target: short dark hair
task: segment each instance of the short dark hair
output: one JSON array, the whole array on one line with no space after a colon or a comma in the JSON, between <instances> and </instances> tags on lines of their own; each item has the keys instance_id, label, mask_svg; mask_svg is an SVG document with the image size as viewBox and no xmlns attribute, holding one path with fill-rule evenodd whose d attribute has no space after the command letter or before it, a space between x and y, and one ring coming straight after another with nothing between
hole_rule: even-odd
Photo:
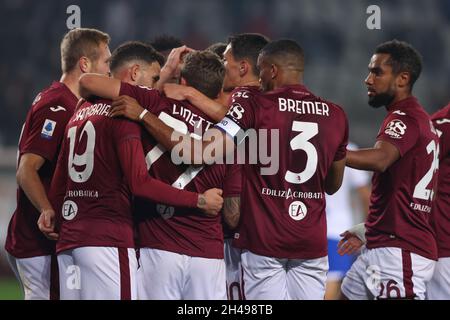
<instances>
[{"instance_id":1,"label":"short dark hair","mask_svg":"<svg viewBox=\"0 0 450 320\"><path fill-rule=\"evenodd\" d=\"M237 60L247 59L252 67L253 73L255 76L259 76L259 71L257 67L257 62L258 56L262 48L269 43L269 39L263 35L255 33L244 33L235 35L229 37L228 42L231 46L232 52L233 57Z\"/></svg>"},{"instance_id":2,"label":"short dark hair","mask_svg":"<svg viewBox=\"0 0 450 320\"><path fill-rule=\"evenodd\" d=\"M180 39L173 36L167 35L162 35L154 38L150 43L153 47L153 48L159 52L161 52L174 49L175 48L183 46L183 42Z\"/></svg>"},{"instance_id":3,"label":"short dark hair","mask_svg":"<svg viewBox=\"0 0 450 320\"><path fill-rule=\"evenodd\" d=\"M63 73L69 72L73 70L77 64L80 58L84 56L88 58L92 61L97 61L99 58L99 45L103 43L109 44L110 39L109 35L97 29L83 28L77 28L69 31L65 34L60 44L61 58L61 65Z\"/></svg>"},{"instance_id":4,"label":"short dark hair","mask_svg":"<svg viewBox=\"0 0 450 320\"><path fill-rule=\"evenodd\" d=\"M378 45L375 51L376 54L389 54L390 57L387 63L392 67L392 72L396 75L402 72L408 72L410 75L410 85L411 89L416 81L419 77L422 69L422 58L419 52L408 43L394 39L395 40L388 41Z\"/></svg>"},{"instance_id":5,"label":"short dark hair","mask_svg":"<svg viewBox=\"0 0 450 320\"><path fill-rule=\"evenodd\" d=\"M186 80L187 84L195 88L210 98L213 99L217 98L222 88L225 71L224 66L219 56L213 52L204 50L205 51L196 51L188 53L184 58L184 62L181 69L181 76Z\"/></svg>"},{"instance_id":6,"label":"short dark hair","mask_svg":"<svg viewBox=\"0 0 450 320\"><path fill-rule=\"evenodd\" d=\"M204 50L207 50L213 52L219 56L221 58L223 58L223 54L227 46L227 44L222 42L218 42L211 45Z\"/></svg>"},{"instance_id":7,"label":"short dark hair","mask_svg":"<svg viewBox=\"0 0 450 320\"><path fill-rule=\"evenodd\" d=\"M282 39L273 41L268 44L261 50L261 55L272 58L272 60L280 65L288 65L300 70L303 71L304 67L304 52L302 48L296 41L289 39Z\"/></svg>"},{"instance_id":8,"label":"short dark hair","mask_svg":"<svg viewBox=\"0 0 450 320\"><path fill-rule=\"evenodd\" d=\"M150 64L154 62L158 62L162 66L164 63L164 57L159 53L150 45L142 42L136 41L130 41L122 44L114 50L110 58L110 66L111 72L115 71L124 64L130 61L137 60L145 61L146 63Z\"/></svg>"}]
</instances>

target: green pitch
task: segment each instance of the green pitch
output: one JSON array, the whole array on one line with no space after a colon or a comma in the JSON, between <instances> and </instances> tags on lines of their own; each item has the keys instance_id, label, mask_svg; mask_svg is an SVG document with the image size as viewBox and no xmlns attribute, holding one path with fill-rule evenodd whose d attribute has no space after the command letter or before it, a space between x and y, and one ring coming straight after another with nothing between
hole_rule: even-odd
<instances>
[{"instance_id":1,"label":"green pitch","mask_svg":"<svg viewBox=\"0 0 450 320\"><path fill-rule=\"evenodd\" d=\"M22 300L23 298L20 286L16 279L14 278L0 278L0 300Z\"/></svg>"}]
</instances>

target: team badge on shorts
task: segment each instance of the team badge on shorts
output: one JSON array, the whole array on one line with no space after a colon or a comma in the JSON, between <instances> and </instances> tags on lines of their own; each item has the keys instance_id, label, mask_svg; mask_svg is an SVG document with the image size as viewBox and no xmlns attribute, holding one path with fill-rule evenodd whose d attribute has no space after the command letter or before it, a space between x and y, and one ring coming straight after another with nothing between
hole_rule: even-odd
<instances>
[{"instance_id":1,"label":"team badge on shorts","mask_svg":"<svg viewBox=\"0 0 450 320\"><path fill-rule=\"evenodd\" d=\"M307 208L305 204L303 202L299 201L295 201L291 203L289 207L289 214L291 218L297 221L304 219L307 214Z\"/></svg>"}]
</instances>

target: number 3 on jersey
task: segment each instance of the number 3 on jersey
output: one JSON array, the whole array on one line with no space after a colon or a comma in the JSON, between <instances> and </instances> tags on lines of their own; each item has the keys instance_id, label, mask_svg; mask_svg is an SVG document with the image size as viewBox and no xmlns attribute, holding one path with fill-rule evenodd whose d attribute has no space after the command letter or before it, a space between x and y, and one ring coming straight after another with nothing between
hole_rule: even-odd
<instances>
[{"instance_id":1,"label":"number 3 on jersey","mask_svg":"<svg viewBox=\"0 0 450 320\"><path fill-rule=\"evenodd\" d=\"M72 127L68 130L69 148L68 170L69 176L73 182L80 183L86 182L90 177L93 171L94 165L94 150L95 146L96 134L95 129L91 121L87 121L79 137L79 142L86 134L86 149L84 153L80 155L74 153L77 128L76 126ZM78 171L74 166L84 166L84 170Z\"/></svg>"},{"instance_id":2,"label":"number 3 on jersey","mask_svg":"<svg viewBox=\"0 0 450 320\"><path fill-rule=\"evenodd\" d=\"M307 181L314 175L317 169L318 157L317 152L315 147L309 140L318 134L318 123L307 122L293 121L292 126L292 132L301 132L290 141L290 146L293 151L298 150L303 150L307 156L307 160L305 168L302 172L298 173L293 172L288 170L285 175L285 180L290 183L297 184L305 183Z\"/></svg>"}]
</instances>

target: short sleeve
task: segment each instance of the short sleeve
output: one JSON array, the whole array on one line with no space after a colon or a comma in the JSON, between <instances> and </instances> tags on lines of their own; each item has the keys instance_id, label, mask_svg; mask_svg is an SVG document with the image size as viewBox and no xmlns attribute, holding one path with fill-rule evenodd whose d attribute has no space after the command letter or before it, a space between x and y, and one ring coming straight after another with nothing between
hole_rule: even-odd
<instances>
[{"instance_id":1,"label":"short sleeve","mask_svg":"<svg viewBox=\"0 0 450 320\"><path fill-rule=\"evenodd\" d=\"M335 154L333 161L338 161L343 159L346 155L348 142L349 130L348 121L346 116L344 112L342 111L343 120L344 132L341 142Z\"/></svg>"},{"instance_id":2,"label":"short sleeve","mask_svg":"<svg viewBox=\"0 0 450 320\"><path fill-rule=\"evenodd\" d=\"M72 115L71 108L62 106L56 101L46 101L43 99L33 107L31 117L27 120L31 121L28 132L20 150L21 154L28 153L33 153L41 156L49 161L56 161L56 157L58 153L61 142L64 136L66 125Z\"/></svg>"},{"instance_id":3,"label":"short sleeve","mask_svg":"<svg viewBox=\"0 0 450 320\"><path fill-rule=\"evenodd\" d=\"M123 82L121 82L120 92L119 95L126 95L131 97L137 100L142 107L146 109L155 114L159 112L161 97L160 93L158 90L143 86L136 86Z\"/></svg>"},{"instance_id":4,"label":"short sleeve","mask_svg":"<svg viewBox=\"0 0 450 320\"><path fill-rule=\"evenodd\" d=\"M450 152L450 103L448 106L434 114L432 117L433 124L436 130L437 134L439 138L439 148L440 150L439 154L441 159L447 158Z\"/></svg>"},{"instance_id":5,"label":"short sleeve","mask_svg":"<svg viewBox=\"0 0 450 320\"><path fill-rule=\"evenodd\" d=\"M251 128L255 127L255 110L254 106L256 97L250 94L248 90L243 89L234 92L231 97L229 101L229 110L225 118L220 121L217 125L215 126L223 131L233 138L237 136L239 132Z\"/></svg>"},{"instance_id":6,"label":"short sleeve","mask_svg":"<svg viewBox=\"0 0 450 320\"><path fill-rule=\"evenodd\" d=\"M385 141L390 143L394 145L399 151L401 156L407 153L416 143L419 136L419 127L415 119L407 115L402 115L395 113L391 113L386 119L383 124L377 137L377 141Z\"/></svg>"}]
</instances>

